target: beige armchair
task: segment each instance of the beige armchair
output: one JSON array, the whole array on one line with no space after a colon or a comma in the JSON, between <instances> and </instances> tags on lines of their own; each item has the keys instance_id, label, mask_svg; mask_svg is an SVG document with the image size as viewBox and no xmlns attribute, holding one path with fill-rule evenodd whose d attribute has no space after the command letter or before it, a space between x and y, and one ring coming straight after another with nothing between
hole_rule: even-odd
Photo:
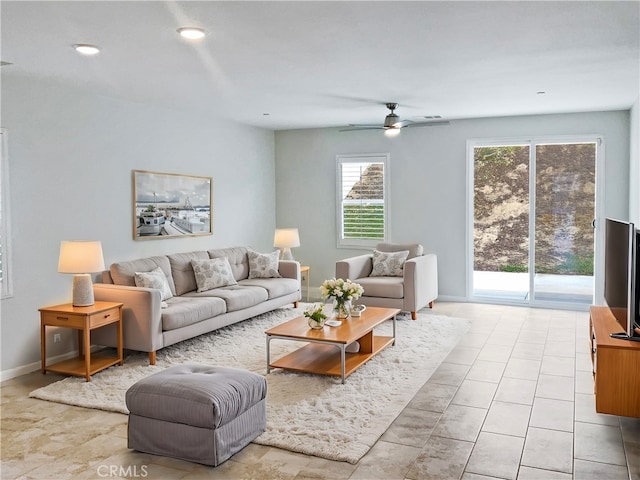
<instances>
[{"instance_id":1,"label":"beige armchair","mask_svg":"<svg viewBox=\"0 0 640 480\"><path fill-rule=\"evenodd\" d=\"M409 250L409 254L402 270L402 276L370 276L373 270L373 253L349 258L336 262L336 278L349 279L363 286L364 294L357 302L369 306L396 308L410 312L413 320L417 319L417 311L428 305L433 308L433 302L438 297L437 258L435 254L423 254L423 247L419 244L397 244L381 243L376 246L376 250L383 252L396 252Z\"/></svg>"}]
</instances>

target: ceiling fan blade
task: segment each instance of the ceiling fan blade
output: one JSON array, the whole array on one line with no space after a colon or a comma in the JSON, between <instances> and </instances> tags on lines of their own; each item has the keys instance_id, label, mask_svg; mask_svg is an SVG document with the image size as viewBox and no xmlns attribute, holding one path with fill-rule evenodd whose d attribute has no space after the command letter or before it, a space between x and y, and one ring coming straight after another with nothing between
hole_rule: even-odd
<instances>
[{"instance_id":1,"label":"ceiling fan blade","mask_svg":"<svg viewBox=\"0 0 640 480\"><path fill-rule=\"evenodd\" d=\"M445 120L438 120L440 121L420 122L412 122L408 123L405 125L403 125L403 128L411 127L432 126L437 126L450 125L450 122Z\"/></svg>"},{"instance_id":2,"label":"ceiling fan blade","mask_svg":"<svg viewBox=\"0 0 640 480\"><path fill-rule=\"evenodd\" d=\"M351 131L365 130L380 129L384 129L384 127L379 125L353 125L339 130L340 132Z\"/></svg>"}]
</instances>

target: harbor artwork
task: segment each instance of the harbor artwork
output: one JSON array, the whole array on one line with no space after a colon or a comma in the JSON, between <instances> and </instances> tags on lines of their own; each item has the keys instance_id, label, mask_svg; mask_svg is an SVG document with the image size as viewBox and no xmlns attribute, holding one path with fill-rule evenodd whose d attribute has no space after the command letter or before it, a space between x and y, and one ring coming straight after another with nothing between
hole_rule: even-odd
<instances>
[{"instance_id":1,"label":"harbor artwork","mask_svg":"<svg viewBox=\"0 0 640 480\"><path fill-rule=\"evenodd\" d=\"M195 176L134 170L133 174L134 206L134 239L149 239L212 234L212 177Z\"/></svg>"}]
</instances>

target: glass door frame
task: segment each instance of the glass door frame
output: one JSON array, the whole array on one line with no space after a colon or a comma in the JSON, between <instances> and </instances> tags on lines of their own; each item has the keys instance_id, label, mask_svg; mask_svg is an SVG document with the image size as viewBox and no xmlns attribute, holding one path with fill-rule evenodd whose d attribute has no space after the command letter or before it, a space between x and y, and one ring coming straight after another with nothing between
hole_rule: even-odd
<instances>
[{"instance_id":1,"label":"glass door frame","mask_svg":"<svg viewBox=\"0 0 640 480\"><path fill-rule=\"evenodd\" d=\"M591 135L564 135L475 139L467 139L467 170L466 189L467 201L466 224L466 263L467 267L466 284L466 293L467 301L475 302L577 310L587 310L588 305L580 306L573 303L536 300L534 295L535 279L535 243L536 147L540 145L596 143L595 173L596 183L595 189L594 246L594 304L599 305L603 303L604 288L602 278L604 267L604 183L603 179L605 155L605 144L603 135L593 134ZM475 147L520 146L529 146L529 261L528 265L529 275L529 291L526 301L514 301L509 299L474 296L473 276L474 272L474 182L475 164L474 151Z\"/></svg>"}]
</instances>

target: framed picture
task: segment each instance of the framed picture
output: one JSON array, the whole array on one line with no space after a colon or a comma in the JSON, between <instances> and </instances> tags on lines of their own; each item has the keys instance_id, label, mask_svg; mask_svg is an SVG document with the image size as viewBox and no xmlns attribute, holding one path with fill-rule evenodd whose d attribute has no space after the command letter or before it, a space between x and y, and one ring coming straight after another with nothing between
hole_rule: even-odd
<instances>
[{"instance_id":1,"label":"framed picture","mask_svg":"<svg viewBox=\"0 0 640 480\"><path fill-rule=\"evenodd\" d=\"M213 181L212 177L196 176L133 170L133 231L134 239L157 239L175 237L206 235L212 235L212 203Z\"/></svg>"}]
</instances>

